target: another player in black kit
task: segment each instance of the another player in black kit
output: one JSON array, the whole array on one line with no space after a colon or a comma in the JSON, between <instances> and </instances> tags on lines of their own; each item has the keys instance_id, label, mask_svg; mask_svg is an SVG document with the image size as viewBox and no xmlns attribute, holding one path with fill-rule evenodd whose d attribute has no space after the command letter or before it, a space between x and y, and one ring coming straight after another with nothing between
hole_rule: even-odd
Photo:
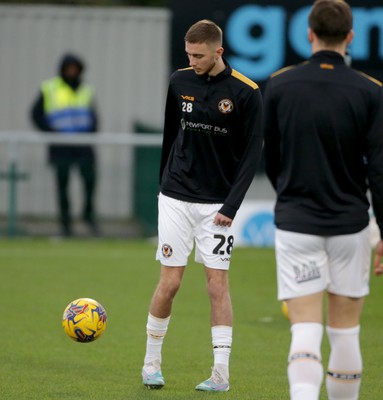
<instances>
[{"instance_id":1,"label":"another player in black kit","mask_svg":"<svg viewBox=\"0 0 383 400\"><path fill-rule=\"evenodd\" d=\"M314 4L309 17L309 37L313 55L306 63L279 71L268 82L265 93L265 156L267 173L278 195L275 209L278 298L287 302L291 323L292 338L289 356L288 374L291 400L318 400L323 376L321 356L321 344L323 332L323 293L327 293L327 333L331 348L326 381L329 400L343 399L357 400L361 381L362 361L359 341L360 319L365 296L369 293L369 276L371 253L369 229L369 203L366 193L369 185L376 218L382 236L383 232L383 95L381 83L348 67L344 61L347 46L353 39L351 8L343 0L318 0ZM383 254L383 242L379 241L376 251L375 272L379 276L383 271L380 261Z\"/></svg>"},{"instance_id":2,"label":"another player in black kit","mask_svg":"<svg viewBox=\"0 0 383 400\"><path fill-rule=\"evenodd\" d=\"M177 71L171 77L167 99L160 176L159 217L159 238L157 258L162 264L160 280L151 302L147 326L147 349L142 373L144 385L153 388L160 388L165 384L161 371L161 348L170 318L173 300L180 286L187 261L195 242L196 248L196 261L204 264L211 309L212 340L214 352L214 365L211 377L197 386L196 390L211 391L229 391L229 361L232 339L232 310L228 280L228 272L234 239L231 230L231 224L253 178L256 166L259 161L262 145L262 101L260 91L255 83L231 68L222 57L222 30L209 20L202 20L193 25L185 35L185 49L191 67Z\"/></svg>"}]
</instances>

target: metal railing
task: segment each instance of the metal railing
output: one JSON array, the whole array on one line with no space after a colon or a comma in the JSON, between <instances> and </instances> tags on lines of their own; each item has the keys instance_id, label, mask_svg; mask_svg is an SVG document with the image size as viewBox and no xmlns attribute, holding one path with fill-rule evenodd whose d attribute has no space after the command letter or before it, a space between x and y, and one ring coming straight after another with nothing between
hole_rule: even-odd
<instances>
[{"instance_id":1,"label":"metal railing","mask_svg":"<svg viewBox=\"0 0 383 400\"><path fill-rule=\"evenodd\" d=\"M28 179L28 174L24 171L20 170L18 164L19 159L18 154L18 147L22 144L40 144L44 145L53 144L61 144L77 146L85 145L102 146L102 145L159 147L162 142L162 134L130 133L99 133L95 134L75 133L63 135L28 131L2 131L0 134L0 146L6 146L5 151L7 155L6 166L6 171L0 171L0 179L8 181L8 202L7 206L6 231L7 236L12 237L16 235L17 229L17 185L19 181Z\"/></svg>"}]
</instances>

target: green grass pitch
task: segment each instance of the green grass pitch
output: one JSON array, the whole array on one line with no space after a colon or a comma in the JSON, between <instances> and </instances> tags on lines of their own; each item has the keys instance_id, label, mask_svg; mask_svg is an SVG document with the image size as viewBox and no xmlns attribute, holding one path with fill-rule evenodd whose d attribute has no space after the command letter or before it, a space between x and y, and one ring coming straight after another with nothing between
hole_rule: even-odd
<instances>
[{"instance_id":1,"label":"green grass pitch","mask_svg":"<svg viewBox=\"0 0 383 400\"><path fill-rule=\"evenodd\" d=\"M5 400L44 400L69 399L82 400L199 399L216 398L243 400L251 399L264 400L288 399L286 361L290 338L289 323L282 315L276 294L274 253L272 249L239 248L234 251L230 273L230 281L234 312L234 338L230 369L231 392L216 394L196 392L193 387L209 376L212 358L208 303L203 267L192 262L187 268L182 286L174 304L172 319L163 349L163 371L167 384L162 391L150 391L142 386L141 370L145 349L146 335L145 328L149 303L159 275L159 265L154 259L155 245L143 242L104 240L73 240L63 241L18 239L14 240L0 240L0 296L2 306L0 324L0 399ZM382 399L381 367L383 358L382 331L382 279L371 277L371 295L367 299L363 318L361 335L364 363L364 373L360 400ZM62 313L68 302L80 297L96 298L105 308L108 314L108 327L103 336L94 343L84 344L74 342L65 335L61 326ZM325 366L328 358L328 343L325 337L323 344L323 357ZM323 389L321 399L327 398Z\"/></svg>"}]
</instances>

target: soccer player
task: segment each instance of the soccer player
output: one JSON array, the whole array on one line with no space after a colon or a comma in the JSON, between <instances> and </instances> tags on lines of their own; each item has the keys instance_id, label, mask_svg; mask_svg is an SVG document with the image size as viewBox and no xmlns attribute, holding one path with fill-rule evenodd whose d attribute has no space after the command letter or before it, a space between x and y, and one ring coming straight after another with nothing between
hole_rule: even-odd
<instances>
[{"instance_id":1,"label":"soccer player","mask_svg":"<svg viewBox=\"0 0 383 400\"><path fill-rule=\"evenodd\" d=\"M371 254L369 227L369 202L366 193L369 186L375 214L381 235L383 231L383 93L381 83L347 66L344 60L346 49L353 39L352 23L353 19L349 5L343 0L317 0L313 5L309 17L308 38L312 48L312 56L306 63L276 72L267 83L264 96L265 118L265 154L266 172L277 193L275 210L278 299L287 301L291 324L292 339L288 359L288 375L291 400L318 400L323 376L321 345L323 332L322 305L325 293L327 297L327 333L331 347L326 380L327 393L330 400L358 400L362 371L362 360L359 337L361 314L365 297L369 292L369 273ZM375 274L382 274L383 241L379 241L376 249Z\"/></svg>"},{"instance_id":2,"label":"soccer player","mask_svg":"<svg viewBox=\"0 0 383 400\"><path fill-rule=\"evenodd\" d=\"M209 391L229 391L229 359L232 342L232 307L229 291L228 272L233 245L232 222L252 180L260 157L263 139L261 123L263 111L260 90L254 82L232 69L223 56L222 31L216 24L208 20L201 20L190 27L185 36L185 49L190 68L178 70L171 76L166 103L163 144L160 172L159 217L158 225L159 235L156 257L161 263L160 279L151 301L147 324L147 348L142 373L144 385L153 388L160 388L165 384L161 371L161 348L169 323L173 300L179 289L189 256L195 242L196 248L195 257L197 262L204 264L211 307L211 328L214 362L211 377L197 386L196 390Z\"/></svg>"}]
</instances>

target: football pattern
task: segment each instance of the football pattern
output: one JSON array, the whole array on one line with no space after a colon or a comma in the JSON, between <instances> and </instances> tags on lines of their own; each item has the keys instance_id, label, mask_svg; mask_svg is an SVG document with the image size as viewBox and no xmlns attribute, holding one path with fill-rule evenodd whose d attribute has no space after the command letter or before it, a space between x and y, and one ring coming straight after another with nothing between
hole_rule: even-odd
<instances>
[{"instance_id":1,"label":"football pattern","mask_svg":"<svg viewBox=\"0 0 383 400\"><path fill-rule=\"evenodd\" d=\"M103 306L95 300L88 298L81 298L73 301L65 308L62 320L62 325L65 332L70 338L78 342L87 343L94 341L104 333L107 323L107 315Z\"/></svg>"}]
</instances>

